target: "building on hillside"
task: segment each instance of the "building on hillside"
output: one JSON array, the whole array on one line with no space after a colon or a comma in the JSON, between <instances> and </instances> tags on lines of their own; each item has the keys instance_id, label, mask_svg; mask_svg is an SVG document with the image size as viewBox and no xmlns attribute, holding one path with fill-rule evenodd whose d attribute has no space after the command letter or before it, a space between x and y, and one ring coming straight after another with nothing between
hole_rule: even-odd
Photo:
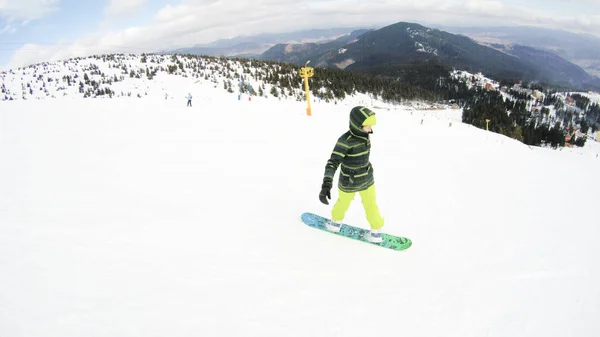
<instances>
[{"instance_id":1,"label":"building on hillside","mask_svg":"<svg viewBox=\"0 0 600 337\"><path fill-rule=\"evenodd\" d=\"M565 100L565 103L569 105L573 106L575 102L574 103L574 99L570 96L567 96Z\"/></svg>"},{"instance_id":2,"label":"building on hillside","mask_svg":"<svg viewBox=\"0 0 600 337\"><path fill-rule=\"evenodd\" d=\"M570 142L572 138L572 135L569 133L568 132L565 136L565 146L568 147L572 147L572 144Z\"/></svg>"},{"instance_id":3,"label":"building on hillside","mask_svg":"<svg viewBox=\"0 0 600 337\"><path fill-rule=\"evenodd\" d=\"M597 142L598 140L600 143L600 130L596 132L596 138L595 136Z\"/></svg>"}]
</instances>

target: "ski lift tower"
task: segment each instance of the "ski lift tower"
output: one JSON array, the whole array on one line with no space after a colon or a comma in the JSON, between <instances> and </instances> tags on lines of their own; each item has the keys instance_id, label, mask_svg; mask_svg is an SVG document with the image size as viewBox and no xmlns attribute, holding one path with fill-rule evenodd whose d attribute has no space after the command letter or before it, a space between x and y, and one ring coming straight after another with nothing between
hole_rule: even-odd
<instances>
[{"instance_id":1,"label":"ski lift tower","mask_svg":"<svg viewBox=\"0 0 600 337\"><path fill-rule=\"evenodd\" d=\"M306 94L307 108L307 116L311 116L310 95L309 87L308 82L308 78L314 76L314 69L311 67L307 66L310 61L310 60L306 62L305 66L300 69L300 73L299 74L304 80L304 85Z\"/></svg>"}]
</instances>

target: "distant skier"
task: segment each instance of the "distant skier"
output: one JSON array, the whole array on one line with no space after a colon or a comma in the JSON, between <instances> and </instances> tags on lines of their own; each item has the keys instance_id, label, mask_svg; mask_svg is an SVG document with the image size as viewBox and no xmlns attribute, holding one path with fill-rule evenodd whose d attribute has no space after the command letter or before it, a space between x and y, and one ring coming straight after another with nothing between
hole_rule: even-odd
<instances>
[{"instance_id":1,"label":"distant skier","mask_svg":"<svg viewBox=\"0 0 600 337\"><path fill-rule=\"evenodd\" d=\"M192 106L192 97L191 93L188 93L187 97L186 95L187 101L187 106L190 107Z\"/></svg>"},{"instance_id":2,"label":"distant skier","mask_svg":"<svg viewBox=\"0 0 600 337\"><path fill-rule=\"evenodd\" d=\"M371 228L366 238L373 242L381 242L382 238L380 230L384 225L384 220L381 215L376 200L376 195L374 183L373 167L369 160L371 145L369 135L373 133L372 128L376 123L375 113L363 106L355 106L350 113L349 130L339 137L334 147L331 155L326 165L322 186L319 198L322 203L329 204L327 199L331 199L330 191L332 187L333 178L337 169L341 164L338 182L339 197L331 211L331 220L326 225L327 229L333 232L338 232L341 228L341 223L356 193L359 192L366 215Z\"/></svg>"}]
</instances>

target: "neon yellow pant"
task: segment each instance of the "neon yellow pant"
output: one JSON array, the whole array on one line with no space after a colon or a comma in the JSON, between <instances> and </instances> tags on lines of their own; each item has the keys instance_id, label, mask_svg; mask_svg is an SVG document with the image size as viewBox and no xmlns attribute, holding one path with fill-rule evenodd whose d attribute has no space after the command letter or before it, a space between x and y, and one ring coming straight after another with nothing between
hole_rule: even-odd
<instances>
[{"instance_id":1,"label":"neon yellow pant","mask_svg":"<svg viewBox=\"0 0 600 337\"><path fill-rule=\"evenodd\" d=\"M366 215L366 217L372 229L381 229L384 225L384 220L381 215L376 200L376 194L374 184L367 189L359 192ZM341 221L343 220L348 209L355 196L356 192L352 192L350 193L342 191L338 189L339 196L335 204L332 209L331 213L333 221Z\"/></svg>"}]
</instances>

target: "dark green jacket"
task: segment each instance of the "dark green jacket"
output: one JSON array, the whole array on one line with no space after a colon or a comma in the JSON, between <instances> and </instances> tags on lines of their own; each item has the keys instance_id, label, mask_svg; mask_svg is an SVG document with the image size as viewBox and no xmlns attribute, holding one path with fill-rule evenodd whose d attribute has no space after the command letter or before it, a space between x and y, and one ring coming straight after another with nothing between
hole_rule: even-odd
<instances>
[{"instance_id":1,"label":"dark green jacket","mask_svg":"<svg viewBox=\"0 0 600 337\"><path fill-rule=\"evenodd\" d=\"M369 134L362 130L362 124L368 116L375 115L372 111L367 108L358 105L351 110L350 115L349 131L348 131L338 138L331 155L326 165L324 177L324 182L332 182L337 168L340 167L340 173L338 181L338 188L345 192L355 192L364 190L374 184L373 168L369 160L371 144L369 138Z\"/></svg>"}]
</instances>

